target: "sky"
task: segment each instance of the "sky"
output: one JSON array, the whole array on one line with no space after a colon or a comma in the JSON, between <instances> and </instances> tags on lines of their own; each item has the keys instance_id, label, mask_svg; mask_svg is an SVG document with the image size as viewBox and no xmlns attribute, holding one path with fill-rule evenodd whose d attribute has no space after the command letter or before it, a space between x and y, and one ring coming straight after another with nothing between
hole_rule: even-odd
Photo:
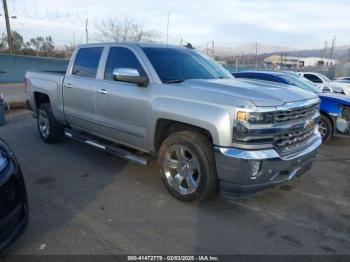
<instances>
[{"instance_id":1,"label":"sky","mask_svg":"<svg viewBox=\"0 0 350 262\"><path fill-rule=\"evenodd\" d=\"M85 39L84 19L89 18L88 28L91 42L97 42L99 37L94 26L107 18L123 19L127 17L144 24L145 29L158 31L163 42L166 38L168 12L169 14L169 38L172 43L179 43L181 38L197 46L204 46L213 39L216 46L226 47L255 42L273 45L290 47L296 49L306 49L323 48L327 39L330 46L333 36L336 36L336 45L350 45L350 0L207 0L87 0L61 0L57 1L43 0L7 0L10 14L18 18L11 20L11 29L19 32L27 40L33 37L51 35L57 45L69 45L75 39L75 43L84 43ZM0 16L0 33L5 32L5 22L3 16ZM1 5L0 14L4 14Z\"/></svg>"}]
</instances>

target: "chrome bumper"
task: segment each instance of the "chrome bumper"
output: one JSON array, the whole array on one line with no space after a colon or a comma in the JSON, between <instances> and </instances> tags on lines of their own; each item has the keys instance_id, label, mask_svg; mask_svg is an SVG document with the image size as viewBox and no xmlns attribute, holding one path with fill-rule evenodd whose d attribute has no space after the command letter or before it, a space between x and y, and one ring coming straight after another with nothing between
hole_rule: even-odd
<instances>
[{"instance_id":1,"label":"chrome bumper","mask_svg":"<svg viewBox=\"0 0 350 262\"><path fill-rule=\"evenodd\" d=\"M243 150L232 148L215 147L215 155L218 178L220 182L220 189L222 194L227 196L236 198L247 197L267 188L289 181L295 176L300 176L311 168L312 164L322 140L319 133L309 144L305 149L294 154L282 156L278 154L277 150L271 149L254 151L250 150ZM259 168L258 172L254 172L254 167L258 162Z\"/></svg>"}]
</instances>

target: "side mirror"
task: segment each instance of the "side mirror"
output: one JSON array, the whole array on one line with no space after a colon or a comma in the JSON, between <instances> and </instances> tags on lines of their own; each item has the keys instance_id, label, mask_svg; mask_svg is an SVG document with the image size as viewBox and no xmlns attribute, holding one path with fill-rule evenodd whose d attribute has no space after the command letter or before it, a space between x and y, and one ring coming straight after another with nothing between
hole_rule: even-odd
<instances>
[{"instance_id":1,"label":"side mirror","mask_svg":"<svg viewBox=\"0 0 350 262\"><path fill-rule=\"evenodd\" d=\"M119 81L124 82L136 84L141 87L147 87L147 86L149 83L149 81L147 77L140 76L140 75L137 69L127 68L117 68L113 70L113 77L115 81Z\"/></svg>"}]
</instances>

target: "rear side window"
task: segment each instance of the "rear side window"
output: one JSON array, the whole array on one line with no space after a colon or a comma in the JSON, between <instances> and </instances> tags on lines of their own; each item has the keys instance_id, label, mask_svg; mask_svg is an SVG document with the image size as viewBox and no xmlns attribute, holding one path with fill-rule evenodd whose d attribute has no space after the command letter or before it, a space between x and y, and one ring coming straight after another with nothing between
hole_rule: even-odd
<instances>
[{"instance_id":1,"label":"rear side window","mask_svg":"<svg viewBox=\"0 0 350 262\"><path fill-rule=\"evenodd\" d=\"M91 48L81 48L76 55L73 67L72 74L78 76L92 78L96 78L96 77L98 66L103 49L102 47L95 47Z\"/></svg>"},{"instance_id":2,"label":"rear side window","mask_svg":"<svg viewBox=\"0 0 350 262\"><path fill-rule=\"evenodd\" d=\"M322 83L322 80L318 77L316 75L310 74L304 74L304 77L311 81L315 83Z\"/></svg>"},{"instance_id":3,"label":"rear side window","mask_svg":"<svg viewBox=\"0 0 350 262\"><path fill-rule=\"evenodd\" d=\"M104 78L107 80L114 80L113 74L113 70L117 68L124 68L135 69L139 71L140 76L146 76L146 75L139 61L132 51L130 49L122 47L112 47L110 49L106 65L105 73Z\"/></svg>"}]
</instances>

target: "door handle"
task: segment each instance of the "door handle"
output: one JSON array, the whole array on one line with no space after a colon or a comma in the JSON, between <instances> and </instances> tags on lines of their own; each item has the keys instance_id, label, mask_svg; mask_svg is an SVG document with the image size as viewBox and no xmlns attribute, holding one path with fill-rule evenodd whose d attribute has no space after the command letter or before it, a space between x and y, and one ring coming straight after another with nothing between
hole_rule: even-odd
<instances>
[{"instance_id":1,"label":"door handle","mask_svg":"<svg viewBox=\"0 0 350 262\"><path fill-rule=\"evenodd\" d=\"M71 83L67 83L66 82L65 87L70 88L74 87L73 86Z\"/></svg>"},{"instance_id":2,"label":"door handle","mask_svg":"<svg viewBox=\"0 0 350 262\"><path fill-rule=\"evenodd\" d=\"M101 90L96 91L97 93L102 94L108 94L109 93L108 90L104 89L99 89Z\"/></svg>"}]
</instances>

